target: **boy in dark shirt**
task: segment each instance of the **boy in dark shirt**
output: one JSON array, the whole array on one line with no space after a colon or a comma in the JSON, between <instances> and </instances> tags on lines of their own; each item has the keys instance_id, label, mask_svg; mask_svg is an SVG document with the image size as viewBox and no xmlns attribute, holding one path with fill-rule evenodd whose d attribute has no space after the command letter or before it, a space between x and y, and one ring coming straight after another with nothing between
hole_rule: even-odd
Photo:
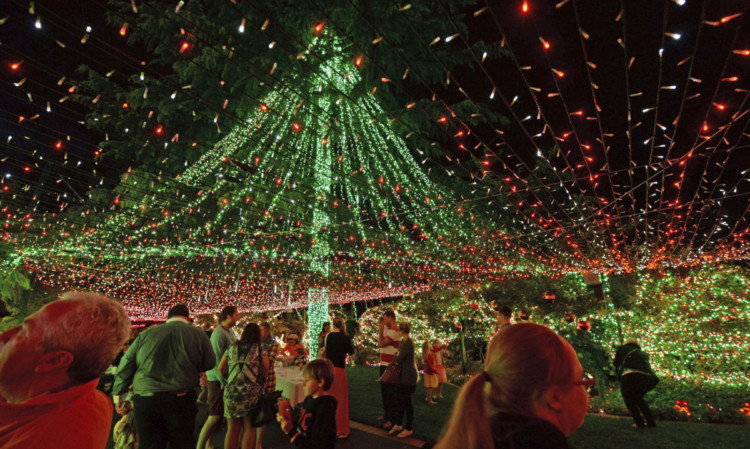
<instances>
[{"instance_id":1,"label":"boy in dark shirt","mask_svg":"<svg viewBox=\"0 0 750 449\"><path fill-rule=\"evenodd\" d=\"M291 436L292 448L301 449L330 449L334 448L336 437L336 428L335 415L337 403L334 397L321 395L328 390L333 382L334 376L334 367L329 359L316 359L306 365L303 371L305 400L294 408L291 418L277 413L277 419L285 433Z\"/></svg>"}]
</instances>

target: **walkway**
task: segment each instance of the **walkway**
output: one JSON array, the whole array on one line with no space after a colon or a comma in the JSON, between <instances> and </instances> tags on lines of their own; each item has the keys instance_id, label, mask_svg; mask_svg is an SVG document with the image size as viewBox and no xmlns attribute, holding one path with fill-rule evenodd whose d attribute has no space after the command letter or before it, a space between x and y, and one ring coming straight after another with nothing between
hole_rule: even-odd
<instances>
[{"instance_id":1,"label":"walkway","mask_svg":"<svg viewBox=\"0 0 750 449\"><path fill-rule=\"evenodd\" d=\"M403 440L388 435L386 431L351 421L351 434L349 438L337 440L336 449L367 449L371 448L384 449L410 449L423 447L426 442L411 438ZM272 423L266 430L263 443L263 449L287 449L292 448L288 438L276 423ZM199 405L199 411L196 422L196 439L202 425L206 418L207 409L205 405ZM222 449L226 428L224 424L216 436L216 444L215 449ZM106 449L114 449L110 434L110 439ZM119 420L120 416L116 414L113 425Z\"/></svg>"}]
</instances>

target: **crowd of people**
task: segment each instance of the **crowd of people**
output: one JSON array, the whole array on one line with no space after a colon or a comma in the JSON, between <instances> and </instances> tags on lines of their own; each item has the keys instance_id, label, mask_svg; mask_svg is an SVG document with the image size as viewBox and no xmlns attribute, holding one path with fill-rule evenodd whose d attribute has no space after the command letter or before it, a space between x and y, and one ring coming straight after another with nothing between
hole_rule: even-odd
<instances>
[{"instance_id":1,"label":"crowd of people","mask_svg":"<svg viewBox=\"0 0 750 449\"><path fill-rule=\"evenodd\" d=\"M146 329L127 345L131 330L130 320L119 302L98 295L72 292L53 302L0 336L0 447L14 449L44 447L89 449L105 447L112 425L113 407L109 397L96 389L101 376L123 348L111 388L116 410L123 417L114 427L116 448L213 449L217 428L226 419L225 449L262 449L264 429L275 418L295 448L334 448L337 439L350 436L348 380L344 366L355 350L350 334L358 330L338 316L319 333L319 358L306 363L302 372L304 399L291 410L288 400L272 404L270 414L265 404L276 397L276 357L307 358L307 350L295 333L288 336L286 344L278 346L269 323L247 323L238 336L233 330L240 318L236 306L223 307L211 336L191 323L189 308L180 304L169 309L166 323ZM581 426L587 409L588 389L595 381L585 373L573 347L547 327L527 322L511 325L509 308L499 308L495 336L489 343L483 371L463 386L436 448L569 448L566 437ZM378 331L380 375L397 366L396 379L381 383L382 427L397 438L409 438L414 432L414 405L412 399L420 377L410 322L397 322L394 311L383 312ZM614 363L625 403L638 428L657 425L643 396L659 383L638 343L630 342L617 348ZM442 389L447 380L445 367L446 345L437 340L422 342L421 358L428 405L442 398ZM204 372L208 415L195 442L197 392Z\"/></svg>"}]
</instances>

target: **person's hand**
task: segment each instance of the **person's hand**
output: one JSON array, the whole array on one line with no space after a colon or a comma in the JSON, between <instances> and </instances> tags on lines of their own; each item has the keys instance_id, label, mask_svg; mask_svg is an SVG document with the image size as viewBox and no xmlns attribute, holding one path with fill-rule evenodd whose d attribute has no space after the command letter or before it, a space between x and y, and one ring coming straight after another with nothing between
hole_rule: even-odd
<instances>
[{"instance_id":1,"label":"person's hand","mask_svg":"<svg viewBox=\"0 0 750 449\"><path fill-rule=\"evenodd\" d=\"M280 424L281 429L286 433L290 432L293 426L292 425L291 421L287 420L285 417L280 414L277 413L277 420Z\"/></svg>"},{"instance_id":2,"label":"person's hand","mask_svg":"<svg viewBox=\"0 0 750 449\"><path fill-rule=\"evenodd\" d=\"M132 405L130 401L120 401L117 406L116 408L116 412L121 415L125 415L131 411L132 409Z\"/></svg>"}]
</instances>

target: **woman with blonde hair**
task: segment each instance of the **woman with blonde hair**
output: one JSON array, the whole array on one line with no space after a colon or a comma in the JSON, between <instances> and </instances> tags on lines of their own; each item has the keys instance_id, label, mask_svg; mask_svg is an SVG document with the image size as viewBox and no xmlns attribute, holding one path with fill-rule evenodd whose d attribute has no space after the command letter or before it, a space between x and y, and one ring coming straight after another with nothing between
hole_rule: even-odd
<instances>
[{"instance_id":1,"label":"woman with blonde hair","mask_svg":"<svg viewBox=\"0 0 750 449\"><path fill-rule=\"evenodd\" d=\"M470 380L462 389L456 401L452 415L435 449L461 448L476 449L509 448L526 448L565 449L570 447L566 438L582 425L588 402L586 388L592 381L584 378L583 369L573 348L569 343L546 327L532 323L521 323L506 328L492 339L489 346L484 371Z\"/></svg>"}]
</instances>

